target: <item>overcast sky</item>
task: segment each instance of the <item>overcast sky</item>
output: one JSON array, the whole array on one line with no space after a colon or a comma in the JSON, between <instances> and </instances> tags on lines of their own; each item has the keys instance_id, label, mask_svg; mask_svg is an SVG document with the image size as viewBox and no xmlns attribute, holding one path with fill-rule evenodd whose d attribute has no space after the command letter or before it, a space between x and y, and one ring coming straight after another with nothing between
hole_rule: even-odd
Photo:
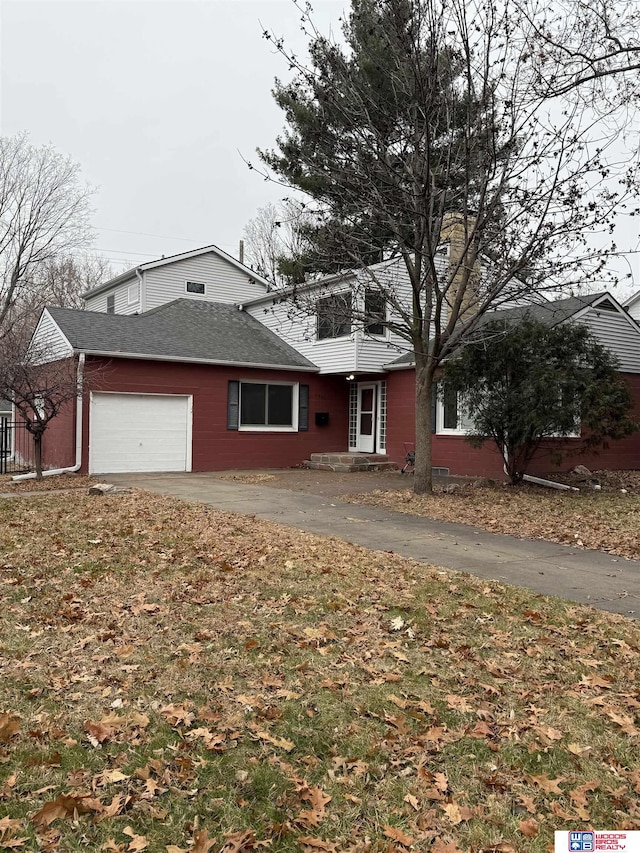
<instances>
[{"instance_id":1,"label":"overcast sky","mask_svg":"<svg viewBox=\"0 0 640 853\"><path fill-rule=\"evenodd\" d=\"M272 146L283 125L282 114L270 95L275 76L287 75L287 66L260 34L268 26L303 51L306 43L299 29L299 18L289 0L185 0L166 2L155 0L64 0L0 0L1 51L0 130L6 136L27 129L34 144L49 143L81 164L85 179L99 188L94 200L97 250L119 265L124 260L137 262L213 243L236 256L242 229L259 207L285 194L249 170L240 155L255 160L255 148ZM327 0L315 3L316 16L325 29L338 20L345 3Z\"/></svg>"},{"instance_id":2,"label":"overcast sky","mask_svg":"<svg viewBox=\"0 0 640 853\"><path fill-rule=\"evenodd\" d=\"M213 243L236 256L244 225L261 206L285 194L247 169L241 155L254 160L256 147L271 147L283 126L283 116L270 95L275 75L287 76L287 67L261 35L265 26L272 29L302 53L307 42L299 30L299 17L289 0L61 0L0 0L0 132L7 136L27 129L34 144L49 143L81 164L85 179L99 189L94 201L95 249L120 269L126 261L135 263ZM323 32L339 28L338 20L348 0L314 0L315 18ZM638 250L637 220L627 220L618 231L618 245L628 250ZM634 282L620 289L620 298L640 287L640 260L637 254L619 268L633 270Z\"/></svg>"}]
</instances>

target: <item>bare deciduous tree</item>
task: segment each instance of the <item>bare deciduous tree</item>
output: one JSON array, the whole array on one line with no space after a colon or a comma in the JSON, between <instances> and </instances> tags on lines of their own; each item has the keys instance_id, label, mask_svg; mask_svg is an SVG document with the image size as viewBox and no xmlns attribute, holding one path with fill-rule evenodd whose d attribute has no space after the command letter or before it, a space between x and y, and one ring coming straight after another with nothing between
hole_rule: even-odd
<instances>
[{"instance_id":1,"label":"bare deciduous tree","mask_svg":"<svg viewBox=\"0 0 640 853\"><path fill-rule=\"evenodd\" d=\"M292 267L292 260L301 256L308 242L305 235L305 229L312 221L309 213L293 202L276 204L270 203L258 209L257 213L245 226L243 236L245 243L245 260L255 271L276 285L284 286L296 280L296 272Z\"/></svg>"},{"instance_id":2,"label":"bare deciduous tree","mask_svg":"<svg viewBox=\"0 0 640 853\"><path fill-rule=\"evenodd\" d=\"M353 0L341 42L322 36L314 27L308 7L297 4L310 37L309 64L290 54L281 40L265 32L295 72L291 83L276 83L274 96L288 120L276 151L261 151L262 175L307 195L316 214L317 244L332 262L361 273L353 281L354 289L376 289L388 308L385 324L413 355L416 371L416 492L431 490L431 403L435 373L476 329L483 314L508 302L606 278L608 259L618 252L610 237L617 212L638 203L638 151L635 138L625 150L622 131L631 131L629 91L637 91L638 78L611 64L615 85L607 86L607 59L590 54L581 65L581 33L595 26L591 5L565 0L566 17L547 27L539 9L519 0ZM367 266L377 251L400 260L394 269ZM282 296L304 308L304 290L293 289ZM561 23L573 37L571 51L563 57ZM444 239L451 248L448 261L440 255ZM630 22L617 22L617 32L628 32ZM365 305L365 292L351 304ZM627 58L636 54L632 43Z\"/></svg>"},{"instance_id":3,"label":"bare deciduous tree","mask_svg":"<svg viewBox=\"0 0 640 853\"><path fill-rule=\"evenodd\" d=\"M32 293L47 275L46 268L66 257L70 251L87 245L91 236L89 222L91 189L80 181L80 167L50 146L36 147L30 144L26 133L11 137L0 137L0 335L10 321L18 321L22 313L16 306L30 302Z\"/></svg>"},{"instance_id":4,"label":"bare deciduous tree","mask_svg":"<svg viewBox=\"0 0 640 853\"><path fill-rule=\"evenodd\" d=\"M101 371L94 368L84 368L76 357L57 357L50 341L44 338L38 343L30 340L26 328L14 323L0 339L0 398L9 401L23 420L34 441L36 474L37 479L42 479L42 439L51 421L85 389L99 386Z\"/></svg>"}]
</instances>

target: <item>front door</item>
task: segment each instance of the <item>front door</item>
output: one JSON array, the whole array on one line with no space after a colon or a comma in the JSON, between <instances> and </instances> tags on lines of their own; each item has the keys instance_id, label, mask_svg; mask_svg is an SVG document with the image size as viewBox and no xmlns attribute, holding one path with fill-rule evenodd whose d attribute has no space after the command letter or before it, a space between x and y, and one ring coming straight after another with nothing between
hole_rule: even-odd
<instances>
[{"instance_id":1,"label":"front door","mask_svg":"<svg viewBox=\"0 0 640 853\"><path fill-rule=\"evenodd\" d=\"M376 407L377 403L376 396L377 385L375 384L358 384L358 403L357 422L358 426L357 441L357 451L364 453L375 453L376 419Z\"/></svg>"}]
</instances>

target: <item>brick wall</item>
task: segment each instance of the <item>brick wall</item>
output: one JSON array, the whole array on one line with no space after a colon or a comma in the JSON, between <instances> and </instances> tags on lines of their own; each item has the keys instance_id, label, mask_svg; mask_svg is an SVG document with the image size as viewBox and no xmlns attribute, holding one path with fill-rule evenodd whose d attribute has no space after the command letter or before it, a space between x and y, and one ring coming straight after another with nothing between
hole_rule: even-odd
<instances>
[{"instance_id":1,"label":"brick wall","mask_svg":"<svg viewBox=\"0 0 640 853\"><path fill-rule=\"evenodd\" d=\"M477 476L504 479L502 458L493 442L486 442L482 448L473 448L463 436L433 435L432 461L434 466L449 468L451 474ZM632 470L640 468L640 431L628 438L610 443L609 447L596 452L592 451L585 454L570 453L559 466L550 459L549 450L553 443L549 441L534 459L529 469L529 474L540 474L569 469L580 463L593 470L602 469ZM415 376L414 370L403 370L390 373L387 380L388 408L388 434L387 451L392 460L401 465L405 453L404 442L414 442L415 392L414 388ZM623 374L631 389L635 402L633 418L640 423L640 376L636 374ZM566 447L577 449L579 444L577 440L569 443Z\"/></svg>"},{"instance_id":2,"label":"brick wall","mask_svg":"<svg viewBox=\"0 0 640 853\"><path fill-rule=\"evenodd\" d=\"M321 376L293 371L279 371L122 359L94 359L87 357L87 366L97 371L101 378L94 390L134 393L193 394L192 471L284 467L300 465L314 451L345 451L348 445L348 385L343 378ZM227 394L229 380L289 381L309 384L309 431L292 433L232 431L227 429ZM75 424L73 418L64 416L46 449L46 463L48 467L74 463ZM88 411L89 393L84 396L83 471L88 469ZM329 425L321 428L315 425L315 412L329 412Z\"/></svg>"}]
</instances>

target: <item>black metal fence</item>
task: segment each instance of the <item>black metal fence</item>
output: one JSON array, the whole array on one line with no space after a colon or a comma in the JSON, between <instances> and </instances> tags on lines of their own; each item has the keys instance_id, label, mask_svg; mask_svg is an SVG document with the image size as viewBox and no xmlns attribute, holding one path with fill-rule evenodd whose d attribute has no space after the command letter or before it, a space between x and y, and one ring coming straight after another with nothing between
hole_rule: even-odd
<instances>
[{"instance_id":1,"label":"black metal fence","mask_svg":"<svg viewBox=\"0 0 640 853\"><path fill-rule=\"evenodd\" d=\"M35 467L33 438L26 428L24 423L13 421L6 417L0 416L0 474L29 472Z\"/></svg>"}]
</instances>

